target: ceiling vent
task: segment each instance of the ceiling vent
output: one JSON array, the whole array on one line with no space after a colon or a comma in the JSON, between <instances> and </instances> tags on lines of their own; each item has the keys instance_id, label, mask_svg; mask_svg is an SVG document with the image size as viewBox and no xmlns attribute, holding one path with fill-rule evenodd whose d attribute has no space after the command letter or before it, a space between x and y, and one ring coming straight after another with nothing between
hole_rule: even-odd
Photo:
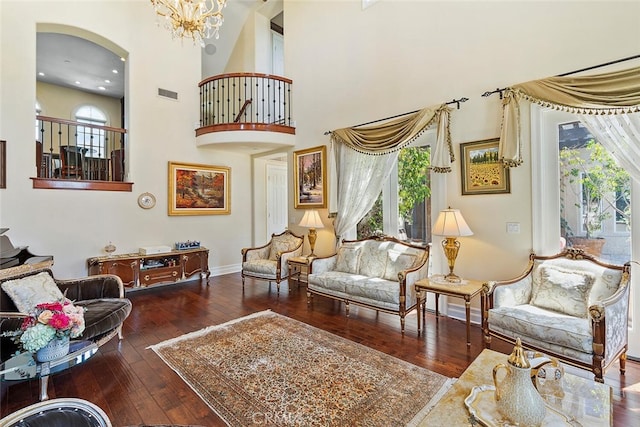
<instances>
[{"instance_id":1,"label":"ceiling vent","mask_svg":"<svg viewBox=\"0 0 640 427\"><path fill-rule=\"evenodd\" d=\"M178 93L176 92L160 88L158 88L158 94L159 96L175 100L178 100Z\"/></svg>"}]
</instances>

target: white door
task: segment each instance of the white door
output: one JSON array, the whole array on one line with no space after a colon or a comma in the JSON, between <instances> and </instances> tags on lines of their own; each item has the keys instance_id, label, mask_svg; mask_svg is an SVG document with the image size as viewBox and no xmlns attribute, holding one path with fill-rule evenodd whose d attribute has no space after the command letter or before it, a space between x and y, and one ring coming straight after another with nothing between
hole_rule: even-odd
<instances>
[{"instance_id":1,"label":"white door","mask_svg":"<svg viewBox=\"0 0 640 427\"><path fill-rule=\"evenodd\" d=\"M276 32L272 31L272 74L279 76L284 76L284 41L283 36Z\"/></svg>"},{"instance_id":2,"label":"white door","mask_svg":"<svg viewBox=\"0 0 640 427\"><path fill-rule=\"evenodd\" d=\"M267 241L273 233L280 234L287 228L288 206L287 168L286 163L278 164L270 163L266 165L266 180L267 186L266 193Z\"/></svg>"}]
</instances>

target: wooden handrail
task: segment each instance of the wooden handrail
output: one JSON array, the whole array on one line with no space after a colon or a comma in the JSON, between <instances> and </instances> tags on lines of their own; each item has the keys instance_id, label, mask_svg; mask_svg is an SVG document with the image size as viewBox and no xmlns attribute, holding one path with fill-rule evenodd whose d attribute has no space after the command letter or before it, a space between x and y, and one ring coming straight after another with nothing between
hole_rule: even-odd
<instances>
[{"instance_id":1,"label":"wooden handrail","mask_svg":"<svg viewBox=\"0 0 640 427\"><path fill-rule=\"evenodd\" d=\"M281 76L259 73L227 73L225 74L221 74L209 77L203 80L199 84L199 86L202 86L210 81L219 80L227 78L246 77L253 77L264 78L268 79L277 80L287 83L292 84L293 82L292 80Z\"/></svg>"},{"instance_id":2,"label":"wooden handrail","mask_svg":"<svg viewBox=\"0 0 640 427\"><path fill-rule=\"evenodd\" d=\"M240 118L245 111L248 106L248 105L252 103L252 99L247 99L249 100L246 100L240 110L240 111L234 120L234 123L238 123L240 119Z\"/></svg>"},{"instance_id":3,"label":"wooden handrail","mask_svg":"<svg viewBox=\"0 0 640 427\"><path fill-rule=\"evenodd\" d=\"M98 129L120 133L127 133L126 129L92 124L88 123L80 122L64 119L56 118L45 116L37 115L35 119L48 122L63 124L66 125L86 127L91 128Z\"/></svg>"}]
</instances>

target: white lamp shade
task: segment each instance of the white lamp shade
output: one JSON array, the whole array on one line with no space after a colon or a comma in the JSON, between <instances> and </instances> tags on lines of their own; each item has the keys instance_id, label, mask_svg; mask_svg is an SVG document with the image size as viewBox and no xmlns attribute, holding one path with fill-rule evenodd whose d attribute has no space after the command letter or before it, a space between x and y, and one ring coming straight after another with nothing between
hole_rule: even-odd
<instances>
[{"instance_id":1,"label":"white lamp shade","mask_svg":"<svg viewBox=\"0 0 640 427\"><path fill-rule=\"evenodd\" d=\"M449 237L468 236L473 235L473 233L469 227L458 209L453 209L449 208L441 211L433 227L432 233L433 235Z\"/></svg>"},{"instance_id":2,"label":"white lamp shade","mask_svg":"<svg viewBox=\"0 0 640 427\"><path fill-rule=\"evenodd\" d=\"M298 226L309 228L324 228L324 226L317 210L307 210Z\"/></svg>"}]
</instances>

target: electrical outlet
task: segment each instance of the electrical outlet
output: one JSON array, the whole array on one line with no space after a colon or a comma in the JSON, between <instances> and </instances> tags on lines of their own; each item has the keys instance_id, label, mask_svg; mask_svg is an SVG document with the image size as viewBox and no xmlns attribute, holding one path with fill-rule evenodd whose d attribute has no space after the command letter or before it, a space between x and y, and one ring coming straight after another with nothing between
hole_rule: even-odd
<instances>
[{"instance_id":1,"label":"electrical outlet","mask_svg":"<svg viewBox=\"0 0 640 427\"><path fill-rule=\"evenodd\" d=\"M507 233L510 234L519 234L520 232L520 223L518 222L507 222Z\"/></svg>"}]
</instances>

